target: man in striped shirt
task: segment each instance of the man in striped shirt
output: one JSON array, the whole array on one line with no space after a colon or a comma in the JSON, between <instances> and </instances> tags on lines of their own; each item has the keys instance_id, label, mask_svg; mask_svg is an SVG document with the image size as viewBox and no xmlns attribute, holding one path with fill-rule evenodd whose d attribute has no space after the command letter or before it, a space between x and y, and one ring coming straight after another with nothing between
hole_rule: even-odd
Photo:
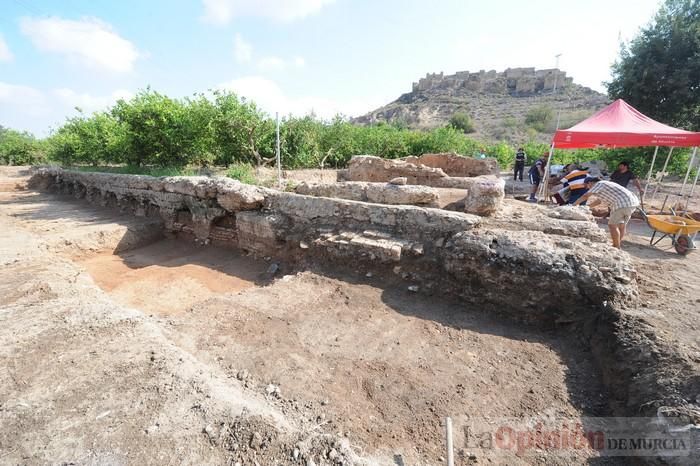
<instances>
[{"instance_id":1,"label":"man in striped shirt","mask_svg":"<svg viewBox=\"0 0 700 466\"><path fill-rule=\"evenodd\" d=\"M574 164L571 164L566 167L567 174L560 179L560 180L565 188L569 187L569 198L567 202L569 204L575 203L581 196L587 192L585 181L588 176L588 171L580 169Z\"/></svg>"},{"instance_id":2,"label":"man in striped shirt","mask_svg":"<svg viewBox=\"0 0 700 466\"><path fill-rule=\"evenodd\" d=\"M580 205L588 200L592 195L595 198L588 203L589 206L594 206L602 202L606 204L610 207L611 211L608 222L608 225L614 247L621 248L621 243L626 231L626 225L634 212L640 204L638 198L629 190L613 182L605 181L601 181L597 178L593 177L586 177L585 182L588 191L577 200L573 205Z\"/></svg>"}]
</instances>

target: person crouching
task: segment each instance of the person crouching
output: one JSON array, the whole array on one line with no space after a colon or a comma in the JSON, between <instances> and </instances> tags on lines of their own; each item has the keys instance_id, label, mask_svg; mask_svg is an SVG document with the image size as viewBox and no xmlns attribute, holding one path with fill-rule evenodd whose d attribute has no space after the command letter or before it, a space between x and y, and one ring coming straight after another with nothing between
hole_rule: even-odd
<instances>
[{"instance_id":1,"label":"person crouching","mask_svg":"<svg viewBox=\"0 0 700 466\"><path fill-rule=\"evenodd\" d=\"M575 164L571 164L568 168L567 173L561 180L565 188L569 187L569 197L567 203L569 204L573 204L588 191L584 180L589 177L589 172L585 169L580 169Z\"/></svg>"},{"instance_id":2,"label":"person crouching","mask_svg":"<svg viewBox=\"0 0 700 466\"><path fill-rule=\"evenodd\" d=\"M573 205L580 205L588 201L592 196L593 198L587 205L592 207L601 203L607 204L610 207L611 211L608 221L608 226L612 240L613 246L619 249L626 232L626 226L635 210L639 207L640 203L638 198L632 192L616 183L608 181L602 181L595 177L587 177L584 182L588 191L575 201Z\"/></svg>"}]
</instances>

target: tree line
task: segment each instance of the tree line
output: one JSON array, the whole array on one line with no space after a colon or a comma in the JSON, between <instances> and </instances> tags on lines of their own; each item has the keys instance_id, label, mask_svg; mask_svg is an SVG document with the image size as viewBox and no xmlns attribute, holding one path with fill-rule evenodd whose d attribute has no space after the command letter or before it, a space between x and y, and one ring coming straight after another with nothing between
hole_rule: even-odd
<instances>
[{"instance_id":1,"label":"tree line","mask_svg":"<svg viewBox=\"0 0 700 466\"><path fill-rule=\"evenodd\" d=\"M233 164L268 165L274 163L276 152L276 123L253 103L230 92L219 91L176 100L147 87L128 100L120 100L110 109L88 115L84 114L71 118L44 140L38 140L29 134L6 129L0 136L0 156L3 163L28 164L50 161L66 165L115 165L168 167L205 166L229 166ZM425 153L452 152L472 156L483 154L498 158L504 166L509 165L514 148L505 143L483 143L466 135L465 128L453 123L430 131L411 130L404 126L384 123L371 126L356 125L339 115L328 122L309 114L303 117L285 116L280 123L281 160L285 168L301 168L344 167L353 155L369 154L387 158L396 158ZM545 151L547 145L532 143L528 146L535 152Z\"/></svg>"},{"instance_id":2,"label":"tree line","mask_svg":"<svg viewBox=\"0 0 700 466\"><path fill-rule=\"evenodd\" d=\"M66 166L131 166L130 172L139 172L139 168L229 167L242 164L259 166L274 164L276 151L276 122L259 109L254 103L229 92L217 91L209 95L199 94L191 98L175 99L147 88L128 100L120 100L110 109L88 115L83 114L69 119L46 139L40 140L28 134L0 127L0 163L18 165L23 164L56 163ZM505 142L485 143L468 136L462 125L451 122L445 126L428 131L411 130L401 125L383 123L371 126L356 125L339 116L328 122L307 114L303 117L284 116L280 123L281 158L284 168L343 168L353 155L368 154L388 158L396 158L427 153L454 152L462 155L495 157L503 169L510 167L517 147ZM647 170L650 157L649 149L641 148L632 150L611 150L594 149L556 152L556 163L584 162L590 160L603 160L613 165L624 159L636 162L637 170ZM522 145L532 161L549 149L547 143L529 142ZM683 152L673 159L672 170L680 172L687 157Z\"/></svg>"}]
</instances>

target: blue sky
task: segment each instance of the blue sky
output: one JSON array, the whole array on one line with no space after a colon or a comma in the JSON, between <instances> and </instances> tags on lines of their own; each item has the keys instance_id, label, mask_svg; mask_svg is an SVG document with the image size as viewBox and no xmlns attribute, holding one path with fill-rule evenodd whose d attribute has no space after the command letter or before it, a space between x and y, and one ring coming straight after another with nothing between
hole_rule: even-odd
<instances>
[{"instance_id":1,"label":"blue sky","mask_svg":"<svg viewBox=\"0 0 700 466\"><path fill-rule=\"evenodd\" d=\"M656 0L520 1L421 0L121 0L0 0L0 125L31 131L42 136L76 113L75 105L87 111L99 110L147 86L178 98L218 87L231 89L258 102L267 112L303 114L311 110L326 118L338 112L359 116L411 90L411 83L428 72L491 69L501 70L518 66L553 67L556 53L562 53L560 66L579 83L601 90L618 51L618 38L629 39L650 20L660 3Z\"/></svg>"}]
</instances>

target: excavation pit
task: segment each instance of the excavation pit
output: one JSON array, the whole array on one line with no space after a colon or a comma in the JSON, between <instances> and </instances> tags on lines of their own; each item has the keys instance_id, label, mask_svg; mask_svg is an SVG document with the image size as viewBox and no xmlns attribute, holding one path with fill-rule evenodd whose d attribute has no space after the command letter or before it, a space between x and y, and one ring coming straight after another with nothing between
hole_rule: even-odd
<instances>
[{"instance_id":1,"label":"excavation pit","mask_svg":"<svg viewBox=\"0 0 700 466\"><path fill-rule=\"evenodd\" d=\"M316 431L347 438L353 446L372 458L399 458L407 464L435 463L444 455L442 424L445 416L476 415L495 419L552 416L575 420L605 412L605 394L600 384L589 382L598 378L588 352L567 343L567 333L522 326L458 301L422 296L408 290L400 277L336 272L329 270L299 270L270 281L268 271L273 260L256 259L235 249L196 245L188 239L164 239L113 253L110 246L73 259L73 263L110 297L115 306L127 307L154 319L171 344L184 349L201 364L201 370L222 372L230 383L244 386L244 393L262 396L285 416ZM522 465L547 457L551 464L569 464L597 456L594 451L583 451L557 460L535 452ZM49 244L55 241L62 257L73 257L72 249L66 249L53 231L66 231L53 216ZM108 209L91 210L108 232L120 218ZM44 201L50 205L78 207L80 202L61 196L45 196ZM80 228L71 228L70 242L85 244ZM32 231L41 238L40 215L33 217ZM188 428L166 414L158 421ZM146 455L139 443L131 446L137 455ZM266 393L270 384L280 388L272 395ZM455 444L463 451L466 447L460 438ZM40 433L40 426L32 425L28 430ZM140 419L131 414L130 423Z\"/></svg>"},{"instance_id":2,"label":"excavation pit","mask_svg":"<svg viewBox=\"0 0 700 466\"><path fill-rule=\"evenodd\" d=\"M158 196L174 213L164 220L161 212L137 218L133 211L154 212L138 198L115 197L112 207L75 199L74 187L62 194L24 192L2 195L2 282L12 293L5 293L2 339L13 352L2 354L13 383L1 386L7 420L2 439L15 447L9 458L120 461L157 462L295 464L294 454L327 465L340 458L347 464L438 464L444 455L444 417L456 418L458 458L463 462L523 464L618 464L616 459L598 459L595 450L578 450L571 457L538 448L523 454L482 450L466 444L460 419L561 419L574 422L624 409L626 377L654 373L617 358L619 347L629 352L634 346L617 345L614 329L625 321L617 314L588 304L575 308L576 313L554 312L573 300L555 292L536 299L537 283L505 267L514 278L496 290L464 266L467 256L443 263L441 274L466 274L440 283L429 271L445 259L471 245L478 245L483 274L506 280L499 272L508 242L539 235L542 241L562 234L528 230L524 219L512 233L496 232L503 220L496 215L486 226L471 227L472 217L423 210L366 206L359 203L272 194L264 207L254 194L234 199L236 204L257 207L225 214L214 202L174 204L174 196ZM379 211L419 221L397 239L375 222L372 229L362 223ZM569 281L595 300L605 289L584 281ZM348 210L340 233L324 214ZM197 235L207 230L236 243L225 246ZM99 438L83 445L52 441L61 425L61 439ZM552 272L567 278L565 263L577 258L562 256L561 272L538 270L539 279ZM416 227L435 233L419 249ZM623 282L604 271L597 279L614 287ZM28 388L52 384L51 400ZM634 394L635 409L647 395L640 384ZM534 266L537 256L519 255L516 259ZM371 244L374 257L353 254ZM566 249L566 236L548 244ZM285 228L287 243L280 240L279 229ZM480 234L489 237L482 252ZM316 239L303 234L313 230L320 234ZM466 294L454 292L461 283Z\"/></svg>"}]
</instances>

